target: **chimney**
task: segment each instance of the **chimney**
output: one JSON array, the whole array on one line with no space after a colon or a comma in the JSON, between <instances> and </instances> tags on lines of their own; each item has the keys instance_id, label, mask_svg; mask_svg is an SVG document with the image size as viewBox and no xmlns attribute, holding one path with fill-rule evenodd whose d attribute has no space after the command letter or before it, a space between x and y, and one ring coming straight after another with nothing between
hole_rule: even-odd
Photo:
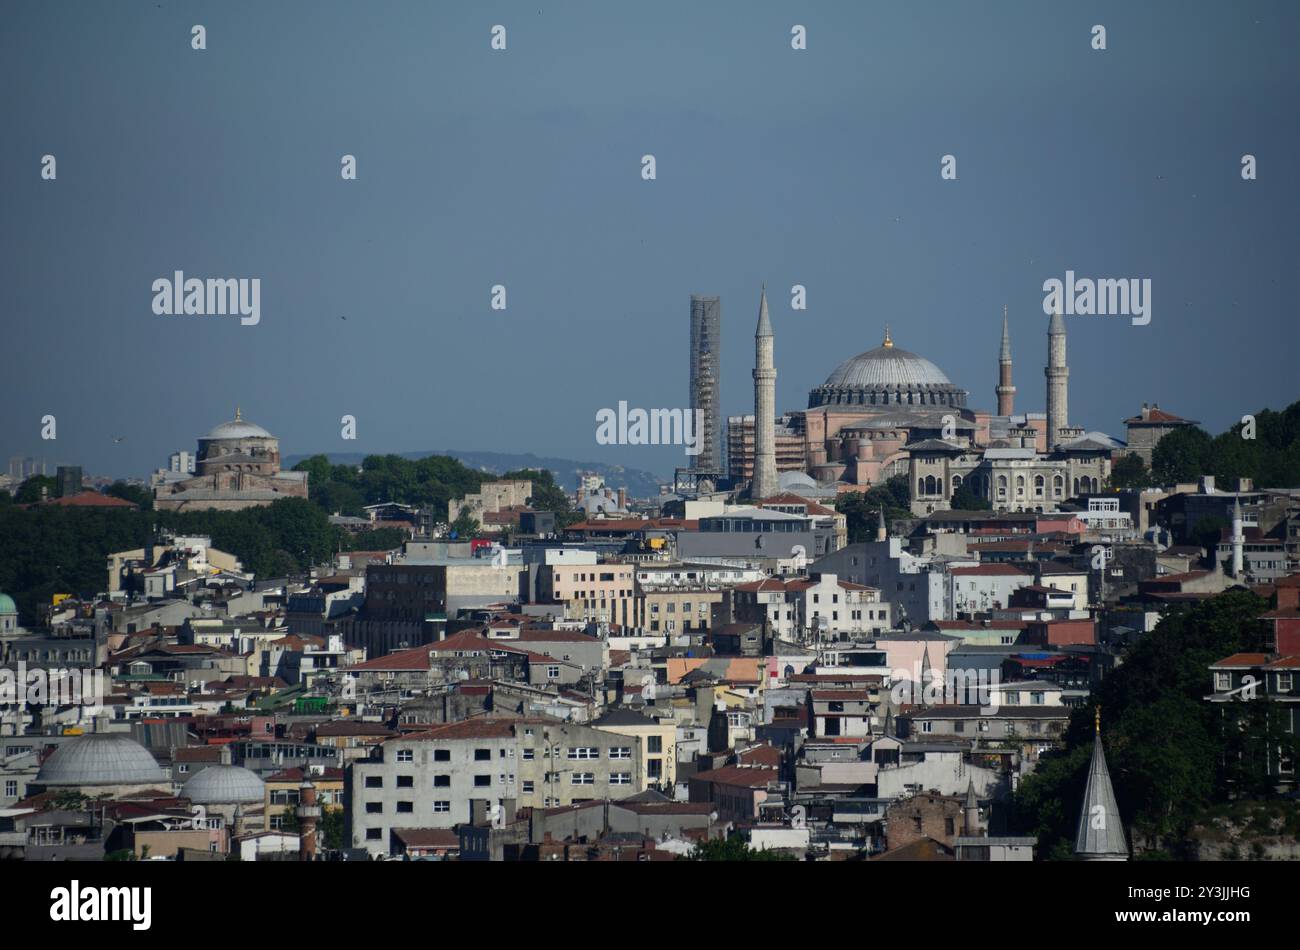
<instances>
[{"instance_id":1,"label":"chimney","mask_svg":"<svg viewBox=\"0 0 1300 950\"><path fill-rule=\"evenodd\" d=\"M1147 403L1144 402L1142 406L1141 417L1144 421L1150 419L1150 409Z\"/></svg>"},{"instance_id":2,"label":"chimney","mask_svg":"<svg viewBox=\"0 0 1300 950\"><path fill-rule=\"evenodd\" d=\"M317 804L317 793L313 784L305 779L300 787L300 803L297 809L297 816L299 820L299 861L315 861L317 848L317 823L321 813L320 808Z\"/></svg>"}]
</instances>

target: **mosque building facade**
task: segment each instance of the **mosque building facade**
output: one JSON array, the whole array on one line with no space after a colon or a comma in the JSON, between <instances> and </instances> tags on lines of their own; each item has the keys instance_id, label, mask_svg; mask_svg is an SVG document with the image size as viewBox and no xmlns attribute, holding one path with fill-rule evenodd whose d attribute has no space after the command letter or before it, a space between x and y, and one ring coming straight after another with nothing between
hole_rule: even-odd
<instances>
[{"instance_id":1,"label":"mosque building facade","mask_svg":"<svg viewBox=\"0 0 1300 950\"><path fill-rule=\"evenodd\" d=\"M742 438L728 438L732 478L752 477L751 496L760 497L758 474L770 481L760 448L776 445L781 473L798 467L821 486L833 486L837 492L860 491L897 475L907 475L915 515L950 509L952 493L964 486L1001 511L1053 511L1070 497L1102 490L1109 478L1112 455L1125 444L1104 434L1070 426L1066 417L1068 380L1063 319L1055 314L1048 323L1047 412L1015 414L1010 338L1005 309L995 385L996 412L969 407L968 394L931 361L897 345L887 327L881 345L842 362L822 383L809 391L807 409L782 414L779 425L765 402L768 392L756 393L756 415L739 420L747 427ZM755 378L773 377L770 339L760 353ZM765 424L774 428L767 435L759 431Z\"/></svg>"}]
</instances>

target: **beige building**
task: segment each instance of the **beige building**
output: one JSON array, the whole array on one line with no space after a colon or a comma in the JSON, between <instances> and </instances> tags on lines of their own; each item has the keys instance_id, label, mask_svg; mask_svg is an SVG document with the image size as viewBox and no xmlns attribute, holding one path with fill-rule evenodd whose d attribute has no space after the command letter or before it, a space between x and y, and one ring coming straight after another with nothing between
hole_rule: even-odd
<instances>
[{"instance_id":1,"label":"beige building","mask_svg":"<svg viewBox=\"0 0 1300 950\"><path fill-rule=\"evenodd\" d=\"M644 791L654 786L670 794L675 786L677 754L676 746L677 724L671 719L657 720L630 709L614 707L592 723L597 730L636 739L639 751L638 760L641 766L635 791Z\"/></svg>"},{"instance_id":2,"label":"beige building","mask_svg":"<svg viewBox=\"0 0 1300 950\"><path fill-rule=\"evenodd\" d=\"M492 530L499 525L490 525L487 515L526 507L532 494L532 484L530 480L508 480L484 483L478 492L448 502L447 523L455 522L463 510L485 529Z\"/></svg>"},{"instance_id":3,"label":"beige building","mask_svg":"<svg viewBox=\"0 0 1300 950\"><path fill-rule=\"evenodd\" d=\"M621 563L575 564L543 564L539 575L538 596L541 603L564 603L566 619L614 623L627 627L636 625L636 590L634 565Z\"/></svg>"}]
</instances>

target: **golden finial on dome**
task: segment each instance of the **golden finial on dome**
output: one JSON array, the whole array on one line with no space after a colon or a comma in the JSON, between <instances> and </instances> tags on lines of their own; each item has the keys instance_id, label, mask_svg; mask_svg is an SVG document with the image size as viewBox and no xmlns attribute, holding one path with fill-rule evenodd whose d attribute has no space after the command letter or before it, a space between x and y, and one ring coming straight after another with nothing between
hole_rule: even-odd
<instances>
[{"instance_id":1,"label":"golden finial on dome","mask_svg":"<svg viewBox=\"0 0 1300 950\"><path fill-rule=\"evenodd\" d=\"M884 340L882 346L890 349L894 345L890 334L890 329L888 325L886 327Z\"/></svg>"},{"instance_id":2,"label":"golden finial on dome","mask_svg":"<svg viewBox=\"0 0 1300 950\"><path fill-rule=\"evenodd\" d=\"M1100 728L1101 710L1099 705L1095 707L1095 734L1100 736Z\"/></svg>"}]
</instances>

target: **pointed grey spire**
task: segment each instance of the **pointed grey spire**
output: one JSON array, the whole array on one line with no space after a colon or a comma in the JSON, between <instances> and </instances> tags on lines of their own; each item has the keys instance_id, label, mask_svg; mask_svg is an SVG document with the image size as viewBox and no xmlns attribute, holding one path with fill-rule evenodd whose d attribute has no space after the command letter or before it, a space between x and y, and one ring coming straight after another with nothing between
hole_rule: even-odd
<instances>
[{"instance_id":1,"label":"pointed grey spire","mask_svg":"<svg viewBox=\"0 0 1300 950\"><path fill-rule=\"evenodd\" d=\"M979 807L973 783L973 775L968 781L968 787L963 808L963 836L977 836L979 832Z\"/></svg>"},{"instance_id":2,"label":"pointed grey spire","mask_svg":"<svg viewBox=\"0 0 1300 950\"><path fill-rule=\"evenodd\" d=\"M1074 852L1078 859L1091 861L1128 861L1128 848L1104 753L1100 732L1100 714L1098 710L1096 722L1096 735L1076 837Z\"/></svg>"},{"instance_id":3,"label":"pointed grey spire","mask_svg":"<svg viewBox=\"0 0 1300 950\"><path fill-rule=\"evenodd\" d=\"M1010 346L1007 307L1004 305L1003 323L1000 353L1000 361L1009 361L1012 359Z\"/></svg>"},{"instance_id":4,"label":"pointed grey spire","mask_svg":"<svg viewBox=\"0 0 1300 950\"><path fill-rule=\"evenodd\" d=\"M760 307L758 326L756 332L756 337L770 337L774 335L770 321L764 283L761 290Z\"/></svg>"}]
</instances>

